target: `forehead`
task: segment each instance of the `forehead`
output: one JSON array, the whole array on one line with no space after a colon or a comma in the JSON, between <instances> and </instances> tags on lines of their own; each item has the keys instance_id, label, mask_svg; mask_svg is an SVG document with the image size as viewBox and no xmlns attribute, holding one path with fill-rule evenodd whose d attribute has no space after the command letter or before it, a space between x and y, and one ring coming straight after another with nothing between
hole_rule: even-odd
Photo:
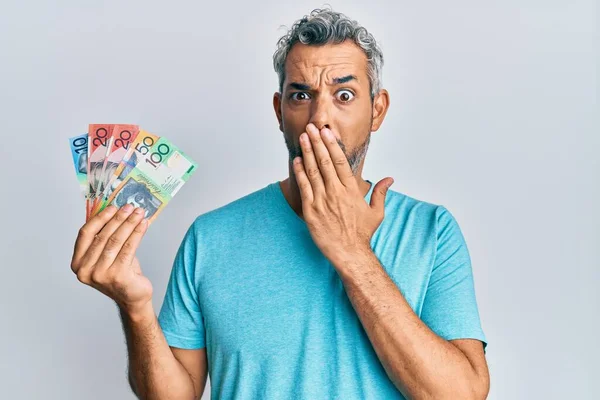
<instances>
[{"instance_id":1,"label":"forehead","mask_svg":"<svg viewBox=\"0 0 600 400\"><path fill-rule=\"evenodd\" d=\"M338 44L312 45L306 45L298 42L293 45L287 57L285 67L287 82L309 82L319 78L324 72L328 80L339 77L349 75L355 75L359 82L367 82L367 57L360 47L350 40Z\"/></svg>"}]
</instances>

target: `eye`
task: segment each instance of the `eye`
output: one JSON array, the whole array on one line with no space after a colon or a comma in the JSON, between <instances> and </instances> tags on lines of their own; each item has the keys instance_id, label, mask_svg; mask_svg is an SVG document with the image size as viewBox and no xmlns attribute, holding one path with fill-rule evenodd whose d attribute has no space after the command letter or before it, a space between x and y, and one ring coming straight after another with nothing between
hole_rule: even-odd
<instances>
[{"instance_id":1,"label":"eye","mask_svg":"<svg viewBox=\"0 0 600 400\"><path fill-rule=\"evenodd\" d=\"M292 100L299 101L307 100L311 97L305 92L295 92L291 94L290 97Z\"/></svg>"},{"instance_id":2,"label":"eye","mask_svg":"<svg viewBox=\"0 0 600 400\"><path fill-rule=\"evenodd\" d=\"M345 103L349 102L350 101L354 98L354 93L349 90L343 89L345 90L340 90L340 91L336 93L337 98L341 101Z\"/></svg>"}]
</instances>

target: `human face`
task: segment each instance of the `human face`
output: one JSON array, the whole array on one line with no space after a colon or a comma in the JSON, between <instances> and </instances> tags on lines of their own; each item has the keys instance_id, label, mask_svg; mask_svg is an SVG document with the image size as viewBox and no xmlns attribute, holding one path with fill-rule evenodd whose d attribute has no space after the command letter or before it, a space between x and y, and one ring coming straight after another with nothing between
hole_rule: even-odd
<instances>
[{"instance_id":1,"label":"human face","mask_svg":"<svg viewBox=\"0 0 600 400\"><path fill-rule=\"evenodd\" d=\"M295 43L288 55L285 66L285 79L282 93L276 93L274 97L274 106L288 150L291 162L294 157L303 155L299 143L299 136L306 131L307 125L312 123L319 129L327 127L333 132L346 156L355 175L361 170L368 146L371 132L378 129L387 108L387 92L383 103L379 95L372 101L370 94L370 87L367 71L367 58L363 51L354 43L349 40L339 44L330 44L315 46Z\"/></svg>"}]
</instances>

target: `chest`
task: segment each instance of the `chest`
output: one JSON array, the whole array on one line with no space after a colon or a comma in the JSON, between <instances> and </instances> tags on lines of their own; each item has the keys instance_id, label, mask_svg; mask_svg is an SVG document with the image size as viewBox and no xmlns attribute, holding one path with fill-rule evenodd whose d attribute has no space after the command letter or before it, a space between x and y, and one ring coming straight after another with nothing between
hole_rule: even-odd
<instances>
[{"instance_id":1,"label":"chest","mask_svg":"<svg viewBox=\"0 0 600 400\"><path fill-rule=\"evenodd\" d=\"M289 357L285 352L299 351L303 348L314 346L326 352L327 343L343 342L355 346L364 346L366 336L337 272L314 244L307 230L297 234L293 240L272 238L268 240L257 234L238 242L235 246L221 247L221 251L207 254L201 287L198 291L209 345L218 346L221 353L228 354L247 352L260 358L278 355ZM418 315L426 289L431 262L430 249L423 243L414 240L410 243L392 242L389 234L380 230L374 236L371 244L374 251L387 273Z\"/></svg>"}]
</instances>

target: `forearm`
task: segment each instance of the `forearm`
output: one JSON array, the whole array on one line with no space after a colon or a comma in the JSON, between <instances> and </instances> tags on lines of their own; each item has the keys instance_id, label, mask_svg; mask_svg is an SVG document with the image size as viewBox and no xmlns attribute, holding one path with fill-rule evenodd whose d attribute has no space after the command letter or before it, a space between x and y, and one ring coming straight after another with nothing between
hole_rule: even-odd
<instances>
[{"instance_id":1,"label":"forearm","mask_svg":"<svg viewBox=\"0 0 600 400\"><path fill-rule=\"evenodd\" d=\"M129 381L133 391L140 399L149 400L184 399L196 399L193 382L188 373L174 356L163 334L151 304L146 310L135 315L129 315L119 308L127 343L129 358Z\"/></svg>"},{"instance_id":2,"label":"forearm","mask_svg":"<svg viewBox=\"0 0 600 400\"><path fill-rule=\"evenodd\" d=\"M362 256L338 263L336 267L344 285L347 294L385 370L398 389L409 399L473 399L477 376L468 359L458 348L435 334L420 320L372 252L365 252Z\"/></svg>"}]
</instances>

